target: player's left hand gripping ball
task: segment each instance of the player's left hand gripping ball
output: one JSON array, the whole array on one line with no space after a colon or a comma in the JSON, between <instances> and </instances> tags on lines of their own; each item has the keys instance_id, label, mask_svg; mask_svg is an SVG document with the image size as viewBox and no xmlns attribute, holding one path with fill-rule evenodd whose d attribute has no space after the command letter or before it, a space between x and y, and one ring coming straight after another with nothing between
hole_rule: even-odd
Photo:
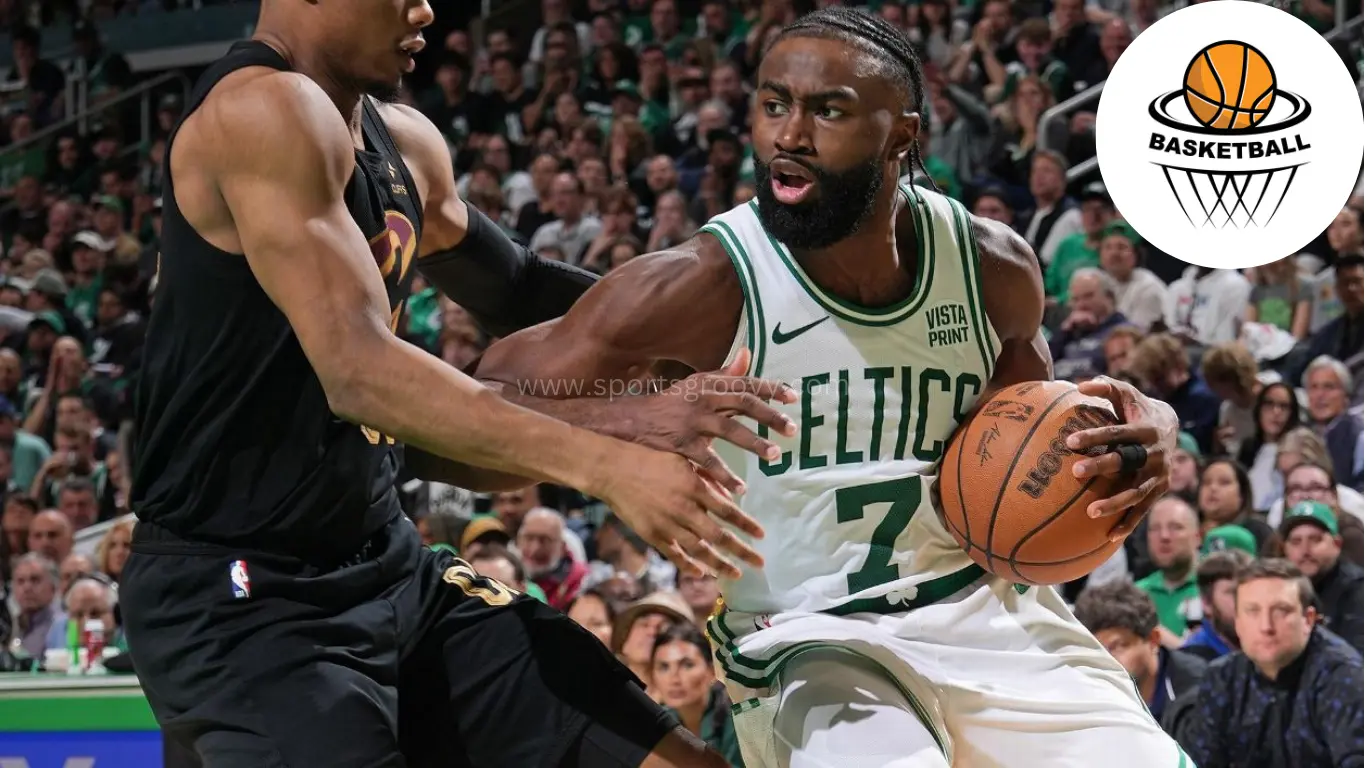
<instances>
[{"instance_id":1,"label":"player's left hand gripping ball","mask_svg":"<svg viewBox=\"0 0 1366 768\"><path fill-rule=\"evenodd\" d=\"M1087 512L1093 517L1124 515L1111 532L1112 540L1129 534L1154 502L1168 490L1168 463L1176 448L1180 422L1168 404L1148 397L1130 384L1104 376L1078 385L1082 394L1106 398L1113 406L1121 424L1076 432L1068 438L1067 445L1072 450L1082 452L1097 446L1109 447L1111 451L1098 457L1077 462L1073 474L1082 479L1102 475L1119 477L1130 481L1115 496L1092 503ZM1141 465L1136 466L1135 457L1143 459ZM1131 446L1142 446L1139 452Z\"/></svg>"}]
</instances>

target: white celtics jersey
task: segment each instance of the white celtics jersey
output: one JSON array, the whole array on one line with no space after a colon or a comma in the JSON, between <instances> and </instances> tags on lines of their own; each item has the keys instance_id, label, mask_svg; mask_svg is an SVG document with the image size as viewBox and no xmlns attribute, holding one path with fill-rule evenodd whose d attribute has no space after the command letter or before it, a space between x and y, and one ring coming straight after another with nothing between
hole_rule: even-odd
<instances>
[{"instance_id":1,"label":"white celtics jersey","mask_svg":"<svg viewBox=\"0 0 1366 768\"><path fill-rule=\"evenodd\" d=\"M718 441L718 451L748 487L739 504L765 528L765 538L752 543L766 560L763 569L747 569L740 580L721 584L730 609L755 613L787 611L898 612L940 600L983 575L944 529L931 503L930 487L948 438L989 382L1001 344L985 315L977 251L965 209L955 201L922 188L900 187L916 218L916 275L911 296L891 307L863 308L825 293L804 273L790 252L762 228L754 201L713 218L703 229L723 243L739 276L746 304L731 354L747 344L752 352L750 375L789 383L800 395L798 402L778 407L798 424L793 438L760 432L782 447L781 458L771 463Z\"/></svg>"}]
</instances>

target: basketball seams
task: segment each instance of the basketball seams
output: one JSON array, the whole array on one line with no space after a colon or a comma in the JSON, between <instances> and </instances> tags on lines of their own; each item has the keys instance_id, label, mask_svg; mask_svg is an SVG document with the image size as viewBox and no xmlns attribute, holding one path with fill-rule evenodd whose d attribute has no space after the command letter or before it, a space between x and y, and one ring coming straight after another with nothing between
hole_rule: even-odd
<instances>
[{"instance_id":1,"label":"basketball seams","mask_svg":"<svg viewBox=\"0 0 1366 768\"><path fill-rule=\"evenodd\" d=\"M1237 97L1234 104L1236 111L1234 115L1233 123L1235 127L1240 113L1244 108L1243 101L1248 75L1249 49L1245 44L1242 48L1242 57Z\"/></svg>"},{"instance_id":2,"label":"basketball seams","mask_svg":"<svg viewBox=\"0 0 1366 768\"><path fill-rule=\"evenodd\" d=\"M1036 535L1043 531L1055 521L1070 510L1077 500L1089 491L1100 477L1096 476L1091 478L1083 485L1054 512L1021 537L1006 558L1007 563L1013 572L1023 580L1029 581L1019 570L1017 566L1017 556L1022 548Z\"/></svg>"},{"instance_id":3,"label":"basketball seams","mask_svg":"<svg viewBox=\"0 0 1366 768\"><path fill-rule=\"evenodd\" d=\"M1035 421L1028 431L1017 443L1017 449L1004 475L996 493L996 499L989 520L984 552L989 566L995 558L992 548L994 533L1001 503L1014 472L1024 452L1022 448L1027 445L1041 426L1045 423L1047 415L1076 390L1069 388L1054 398L1045 409L1035 417ZM961 476L959 480L961 488Z\"/></svg>"},{"instance_id":4,"label":"basketball seams","mask_svg":"<svg viewBox=\"0 0 1366 768\"><path fill-rule=\"evenodd\" d=\"M1206 49L1203 53L1204 60L1219 91L1219 108L1211 118L1208 125L1212 125L1216 123L1221 115L1226 103L1227 97L1223 82L1218 70L1214 63L1210 52L1212 47Z\"/></svg>"}]
</instances>

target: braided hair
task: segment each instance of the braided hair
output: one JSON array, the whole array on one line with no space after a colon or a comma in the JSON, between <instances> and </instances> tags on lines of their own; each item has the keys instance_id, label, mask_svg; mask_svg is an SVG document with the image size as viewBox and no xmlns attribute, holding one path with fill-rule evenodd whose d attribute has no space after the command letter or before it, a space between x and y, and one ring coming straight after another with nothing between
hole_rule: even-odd
<instances>
[{"instance_id":1,"label":"braided hair","mask_svg":"<svg viewBox=\"0 0 1366 768\"><path fill-rule=\"evenodd\" d=\"M783 29L773 41L774 45L785 39L797 37L831 39L856 44L881 64L885 72L901 93L909 95L905 109L921 116L921 130L926 129L925 89L922 65L914 47L905 33L880 16L843 6L833 6L804 15ZM913 140L910 152L910 171L913 176L917 165L928 180L929 175L924 166L917 137Z\"/></svg>"}]
</instances>

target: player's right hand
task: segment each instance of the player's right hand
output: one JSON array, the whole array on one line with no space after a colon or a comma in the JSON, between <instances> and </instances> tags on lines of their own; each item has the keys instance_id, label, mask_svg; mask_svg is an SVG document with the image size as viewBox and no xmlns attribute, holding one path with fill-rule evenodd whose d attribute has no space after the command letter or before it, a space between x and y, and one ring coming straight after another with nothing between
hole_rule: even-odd
<instances>
[{"instance_id":1,"label":"player's right hand","mask_svg":"<svg viewBox=\"0 0 1366 768\"><path fill-rule=\"evenodd\" d=\"M780 458L780 447L738 422L735 417L747 417L779 434L793 436L797 427L792 420L768 405L766 401L795 402L798 394L787 384L742 376L749 364L750 351L743 348L733 361L720 371L694 374L656 395L619 401L622 406L634 409L629 418L633 429L633 441L647 447L679 454L693 462L706 477L731 492L742 492L744 483L726 465L711 445L717 437L770 461Z\"/></svg>"},{"instance_id":2,"label":"player's right hand","mask_svg":"<svg viewBox=\"0 0 1366 768\"><path fill-rule=\"evenodd\" d=\"M739 578L740 570L731 557L758 568L764 564L761 556L720 522L726 522L756 538L762 537L763 531L756 521L742 512L727 493L698 472L691 463L677 455L623 443L623 454L610 462L611 470L599 495L630 528L661 552L666 553L680 569L696 577L711 573L728 578Z\"/></svg>"}]
</instances>

